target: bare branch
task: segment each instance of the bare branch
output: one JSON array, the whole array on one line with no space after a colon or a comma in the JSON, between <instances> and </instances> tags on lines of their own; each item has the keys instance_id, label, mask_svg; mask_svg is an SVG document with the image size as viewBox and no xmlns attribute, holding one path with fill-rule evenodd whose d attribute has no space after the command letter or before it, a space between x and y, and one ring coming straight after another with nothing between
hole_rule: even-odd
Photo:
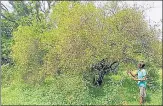
<instances>
[{"instance_id":1,"label":"bare branch","mask_svg":"<svg viewBox=\"0 0 163 106\"><path fill-rule=\"evenodd\" d=\"M8 11L7 7L3 4L1 2L2 8L3 10ZM4 7L4 8L3 9L3 7Z\"/></svg>"},{"instance_id":2,"label":"bare branch","mask_svg":"<svg viewBox=\"0 0 163 106\"><path fill-rule=\"evenodd\" d=\"M41 20L39 16L39 12L40 2L38 1L36 1L35 8L36 8L37 20L38 18L40 22Z\"/></svg>"},{"instance_id":3,"label":"bare branch","mask_svg":"<svg viewBox=\"0 0 163 106\"><path fill-rule=\"evenodd\" d=\"M11 0L7 1L10 3L8 4L11 4L14 9L15 7L15 6L13 2L14 1L9 1Z\"/></svg>"},{"instance_id":4,"label":"bare branch","mask_svg":"<svg viewBox=\"0 0 163 106\"><path fill-rule=\"evenodd\" d=\"M28 15L29 15L29 11L26 4L25 5L24 1L21 1L24 11L25 9L25 14Z\"/></svg>"},{"instance_id":5,"label":"bare branch","mask_svg":"<svg viewBox=\"0 0 163 106\"><path fill-rule=\"evenodd\" d=\"M4 15L1 13L1 16L7 20L11 22L15 22L13 23L18 24L17 22L8 18Z\"/></svg>"}]
</instances>

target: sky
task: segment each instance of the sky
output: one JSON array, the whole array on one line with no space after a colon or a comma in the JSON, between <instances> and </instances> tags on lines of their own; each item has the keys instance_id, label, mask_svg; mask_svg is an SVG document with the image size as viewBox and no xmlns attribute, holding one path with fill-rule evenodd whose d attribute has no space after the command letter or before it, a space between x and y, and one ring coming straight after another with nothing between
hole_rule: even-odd
<instances>
[{"instance_id":1,"label":"sky","mask_svg":"<svg viewBox=\"0 0 163 106\"><path fill-rule=\"evenodd\" d=\"M162 20L162 1L125 1L126 3L132 6L135 2L136 3L139 5L143 5L152 6L154 7L146 11L146 20L150 21L148 20L150 19L151 20L149 24L153 25L156 21L157 24L158 22L160 26L158 28L162 30L162 23L159 21ZM10 4L9 5L8 1L1 1L7 8L11 9ZM95 1L95 4L98 5L100 4L101 5L105 4L107 1Z\"/></svg>"},{"instance_id":2,"label":"sky","mask_svg":"<svg viewBox=\"0 0 163 106\"><path fill-rule=\"evenodd\" d=\"M124 1L131 6L133 6L134 3L137 3L139 7L140 6L149 6L147 7L152 6L152 8L150 8L150 9L146 11L146 20L148 20L148 23L150 19L150 23L148 24L153 25L154 25L155 21L157 24L158 22L160 26L157 28L162 29L162 24L160 20L162 20L162 1ZM102 6L108 1L96 1L95 3L98 7L98 5Z\"/></svg>"},{"instance_id":3,"label":"sky","mask_svg":"<svg viewBox=\"0 0 163 106\"><path fill-rule=\"evenodd\" d=\"M162 23L160 22L162 19L162 1L136 1L137 3L141 5L146 4L148 4L152 6L153 4L154 8L152 8L146 11L147 19L148 21L150 19L151 20L151 24L153 24L153 22L154 22L158 23L159 21L161 26L158 28L162 29Z\"/></svg>"}]
</instances>

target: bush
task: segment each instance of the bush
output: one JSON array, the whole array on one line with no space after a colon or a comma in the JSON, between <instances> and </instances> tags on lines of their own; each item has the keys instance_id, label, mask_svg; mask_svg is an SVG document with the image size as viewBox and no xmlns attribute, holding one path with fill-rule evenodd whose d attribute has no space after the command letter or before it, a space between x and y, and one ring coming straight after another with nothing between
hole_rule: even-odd
<instances>
[{"instance_id":1,"label":"bush","mask_svg":"<svg viewBox=\"0 0 163 106\"><path fill-rule=\"evenodd\" d=\"M1 82L3 87L9 86L12 82L14 80L13 75L14 71L15 71L14 67L8 64L3 65L1 66L2 72L2 78Z\"/></svg>"},{"instance_id":2,"label":"bush","mask_svg":"<svg viewBox=\"0 0 163 106\"><path fill-rule=\"evenodd\" d=\"M154 91L158 90L160 86L159 81L159 69L155 67L149 67L147 70L147 87L153 91Z\"/></svg>"}]
</instances>

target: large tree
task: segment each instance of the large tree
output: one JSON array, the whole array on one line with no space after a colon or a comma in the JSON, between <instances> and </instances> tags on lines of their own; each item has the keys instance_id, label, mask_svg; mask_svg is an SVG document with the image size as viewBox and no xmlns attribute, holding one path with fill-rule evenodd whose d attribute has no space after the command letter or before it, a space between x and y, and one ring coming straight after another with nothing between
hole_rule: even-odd
<instances>
[{"instance_id":1,"label":"large tree","mask_svg":"<svg viewBox=\"0 0 163 106\"><path fill-rule=\"evenodd\" d=\"M109 13L109 15L104 14L106 9L100 8L96 8L92 2L84 3L78 2L62 1L64 2L59 2L52 8L52 12L50 14L49 20L46 20L46 18L42 18L42 22L40 24L37 19L33 20L30 25L19 26L17 31L15 31L14 36L14 44L12 47L12 55L17 65L22 67L24 75L29 72L32 73L31 77L34 76L33 78L37 78L35 75L42 76L46 74L54 75L56 73L65 72L69 73L76 72L83 72L88 67L92 64L105 58L107 58L111 61L117 61L125 63L131 62L135 63L140 60L144 58L145 62L149 60L155 62L157 61L160 62L161 46L158 46L158 42L155 31L149 28L147 23L144 19L143 12L138 9L129 7L124 7L122 8L118 7L116 3L111 4L114 8L116 5L117 9L113 8L114 12ZM158 50L153 46L157 46L160 48Z\"/></svg>"}]
</instances>

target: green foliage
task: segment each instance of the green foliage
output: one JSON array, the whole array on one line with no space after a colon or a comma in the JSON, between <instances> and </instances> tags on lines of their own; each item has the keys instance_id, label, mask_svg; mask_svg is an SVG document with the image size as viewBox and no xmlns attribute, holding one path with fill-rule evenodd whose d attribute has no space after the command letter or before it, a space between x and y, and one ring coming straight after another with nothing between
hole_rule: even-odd
<instances>
[{"instance_id":1,"label":"green foliage","mask_svg":"<svg viewBox=\"0 0 163 106\"><path fill-rule=\"evenodd\" d=\"M115 10L115 12L108 15L104 14L104 9L100 8L96 8L92 2L90 2L83 4L79 2L58 1L47 16L41 12L37 6L40 5L39 2L29 1L28 3L22 2L14 2L13 6L15 6L14 13L2 12L15 21L14 22L3 19L2 48L2 56L4 59L9 58L13 58L13 64L7 64L8 62L1 66L2 70L2 104L12 104L10 105L19 104L43 104L47 105L68 104L74 105L75 104L97 105L102 104L111 105L134 104L133 101L138 102L138 88L133 80L129 79L126 74L126 70L135 69L136 63L130 61L130 59L137 62L137 61L144 60L147 65L147 71L149 75L149 82L153 86L148 86L149 89L148 104L154 103L161 104L161 101L155 101L161 98L160 78L156 67L161 66L161 43L156 36L157 32L156 29L148 28L148 24L144 19L142 13L138 10L131 8L127 8L123 9L119 7ZM105 58L107 58L111 61L122 61L120 64L120 68L117 75L110 74L104 77L104 84L100 87L96 87L86 86L93 80L88 78L87 76L93 76L98 73L92 73L88 67L92 64ZM112 2L109 6L110 10L116 8L118 2ZM88 83L85 83L82 78L83 72L86 72L86 76L88 79ZM14 36L11 39L7 37L7 32L12 29L10 34ZM156 94L152 94L154 90Z\"/></svg>"},{"instance_id":2,"label":"green foliage","mask_svg":"<svg viewBox=\"0 0 163 106\"><path fill-rule=\"evenodd\" d=\"M4 80L1 80L2 86L2 87L6 87L10 85L14 79L13 74L15 70L13 69L16 69L8 64L4 65L1 66L2 72L2 79Z\"/></svg>"},{"instance_id":3,"label":"green foliage","mask_svg":"<svg viewBox=\"0 0 163 106\"><path fill-rule=\"evenodd\" d=\"M66 105L64 104L71 105L99 105L103 104L108 105L138 105L139 103L139 89L137 85L137 82L133 81L131 78L127 77L126 73L127 72L123 73L122 72L117 75L118 77L111 75L106 76L104 80L105 84L101 87L86 87L80 76L81 75L69 75L63 74L54 78L52 77L47 77L43 85L39 86L41 85L34 86L21 83L11 84L13 85L5 88L2 88L2 104L5 105L9 104L12 105L18 104L21 105L32 105L36 104L43 105ZM147 94L146 105L152 105L156 104L160 105L161 103L161 87L160 87L154 92L150 90L152 89L147 88ZM160 77L161 79L161 73L160 75L159 79ZM161 84L161 80L159 83Z\"/></svg>"},{"instance_id":4,"label":"green foliage","mask_svg":"<svg viewBox=\"0 0 163 106\"><path fill-rule=\"evenodd\" d=\"M151 67L147 69L148 71L147 70L148 74L147 78L148 76L147 83L147 87L153 91L157 91L161 86L159 82L159 76L160 78L159 71L161 71L157 68L155 67Z\"/></svg>"},{"instance_id":5,"label":"green foliage","mask_svg":"<svg viewBox=\"0 0 163 106\"><path fill-rule=\"evenodd\" d=\"M36 70L41 69L43 72L40 73L47 73L53 75L59 70L63 72L71 73L71 71L75 71L79 72L85 71L87 67L91 64L100 60L104 58L108 58L112 61L115 60L119 60L127 58L131 58L135 60L139 60L139 58L145 57L149 55L146 51L144 54L143 50L147 48L143 48L143 44L142 40L147 39L148 35L144 36L148 28L146 23L143 18L142 13L136 10L128 8L121 10L117 11L115 15L107 16L107 17L102 14L103 10L95 7L92 3L82 4L79 2L70 2L62 1L64 2L59 2L54 6L51 14L50 15L50 19L48 23L46 21L42 21L42 23L38 23L36 19L32 21L32 26L19 26L17 31L14 32L14 44L12 48L13 52L13 57L17 64L23 66L27 69L32 68L29 70ZM140 51L142 57L137 54L133 53L133 51ZM151 54L155 56L155 53ZM145 44L148 45L148 42Z\"/></svg>"},{"instance_id":6,"label":"green foliage","mask_svg":"<svg viewBox=\"0 0 163 106\"><path fill-rule=\"evenodd\" d=\"M35 3L37 2L27 1L29 2L21 1L9 1L12 7L12 11L9 11L7 8L2 8L2 27L1 25L2 33L2 40L1 38L2 44L2 57L1 55L2 60L2 64L12 64L13 62L12 63L11 51L11 45L13 42L13 37L12 39L13 34L13 30L14 31L16 30L18 26L31 26L33 20L37 20L39 14L39 17L40 21L44 19L45 19L42 13L36 12L35 9ZM4 6L5 7L5 4L3 4Z\"/></svg>"}]
</instances>

